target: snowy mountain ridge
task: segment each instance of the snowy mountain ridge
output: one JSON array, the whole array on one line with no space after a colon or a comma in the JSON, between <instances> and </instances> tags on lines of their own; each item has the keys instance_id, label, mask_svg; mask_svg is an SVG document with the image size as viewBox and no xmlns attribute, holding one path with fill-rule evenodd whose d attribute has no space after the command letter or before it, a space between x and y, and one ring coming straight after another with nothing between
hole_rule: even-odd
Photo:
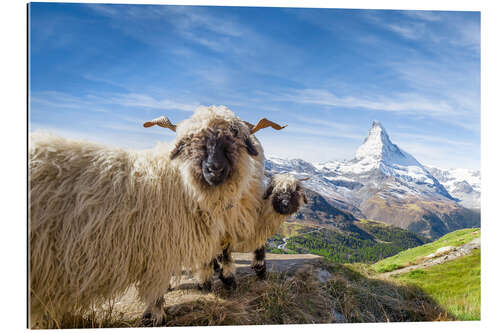
<instances>
[{"instance_id":1,"label":"snowy mountain ridge","mask_svg":"<svg viewBox=\"0 0 500 333\"><path fill-rule=\"evenodd\" d=\"M427 170L445 187L452 196L460 200L460 203L467 208L480 209L481 181L480 171L462 168L442 168L426 166Z\"/></svg>"},{"instance_id":2,"label":"snowy mountain ridge","mask_svg":"<svg viewBox=\"0 0 500 333\"><path fill-rule=\"evenodd\" d=\"M320 194L337 207L343 209L350 207L350 211L358 217L373 215L380 216L386 214L389 209L382 208L388 204L395 203L400 206L410 204L414 202L426 203L439 202L443 205L456 208L458 203L464 207L477 209L480 205L480 171L461 169L451 169L427 168L419 162L410 154L401 149L391 141L387 132L379 122L374 121L368 135L362 144L357 150L353 159L346 161L331 161L323 163L312 163L299 159L288 159L269 157L266 162L266 171L273 173L288 172L302 176L306 175L312 177L305 185Z\"/></svg>"}]
</instances>

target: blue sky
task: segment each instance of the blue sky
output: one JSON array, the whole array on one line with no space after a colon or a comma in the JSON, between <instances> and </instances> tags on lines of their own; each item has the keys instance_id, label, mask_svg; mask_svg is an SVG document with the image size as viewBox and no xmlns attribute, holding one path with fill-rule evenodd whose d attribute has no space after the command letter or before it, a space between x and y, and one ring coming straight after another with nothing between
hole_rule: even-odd
<instances>
[{"instance_id":1,"label":"blue sky","mask_svg":"<svg viewBox=\"0 0 500 333\"><path fill-rule=\"evenodd\" d=\"M392 141L425 164L443 167L480 168L480 12L406 11L319 9L121 5L31 3L30 8L30 130L48 130L70 137L76 137L131 148L150 148L160 141L173 139L171 132L161 128L143 129L142 122L166 114L174 123L187 118L198 105L225 104L243 119L254 122L263 117L289 125L284 131L262 130L258 134L267 155L289 158L302 158L312 162L350 159L367 134L373 120L379 120L390 134Z\"/></svg>"}]
</instances>

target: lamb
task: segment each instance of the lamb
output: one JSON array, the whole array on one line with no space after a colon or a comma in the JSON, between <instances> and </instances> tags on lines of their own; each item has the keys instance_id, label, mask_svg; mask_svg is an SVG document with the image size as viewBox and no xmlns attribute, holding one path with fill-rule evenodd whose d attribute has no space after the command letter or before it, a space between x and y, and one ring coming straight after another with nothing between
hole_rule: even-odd
<instances>
[{"instance_id":1,"label":"lamb","mask_svg":"<svg viewBox=\"0 0 500 333\"><path fill-rule=\"evenodd\" d=\"M127 151L83 141L70 140L42 133L36 133L31 136L29 154L30 244L30 325L58 326L65 313L83 313L92 306L121 295L131 286L136 286L139 298L148 306L143 316L154 324L161 324L165 317L163 309L163 294L168 290L172 277L180 276L183 267L195 268L208 261L217 253L228 222L233 221L242 195L250 181L249 165L251 159L260 153L253 143L253 133L268 126L278 129L283 127L264 119L252 128L224 106L199 107L191 117L174 126L165 116L146 123L145 127L158 125L177 132L174 144L160 143L152 150L140 151Z\"/></svg>"},{"instance_id":2,"label":"lamb","mask_svg":"<svg viewBox=\"0 0 500 333\"><path fill-rule=\"evenodd\" d=\"M307 204L307 199L301 182L310 178L298 179L291 174L275 174L271 179L260 201L260 205L257 216L257 220L250 224L253 228L249 231L243 227L248 221L239 219L232 230L233 234L226 234L225 240L222 246L222 253L211 261L211 266L215 271L219 273L219 278L227 288L235 288L234 274L235 268L231 255L231 251L244 252L254 251L254 256L252 267L259 278L263 279L266 275L265 250L267 239L276 233L287 217L297 212L303 204ZM201 273L202 281L202 289L211 289L210 273Z\"/></svg>"}]
</instances>

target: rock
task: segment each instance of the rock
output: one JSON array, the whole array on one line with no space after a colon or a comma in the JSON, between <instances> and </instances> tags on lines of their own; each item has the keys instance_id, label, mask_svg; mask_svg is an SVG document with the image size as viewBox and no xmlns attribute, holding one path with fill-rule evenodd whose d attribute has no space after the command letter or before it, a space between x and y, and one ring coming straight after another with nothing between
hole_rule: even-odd
<instances>
[{"instance_id":1,"label":"rock","mask_svg":"<svg viewBox=\"0 0 500 333\"><path fill-rule=\"evenodd\" d=\"M461 248L464 254L468 254L472 252L472 250L476 249L481 247L481 241L479 237L474 239L468 243L462 246L462 248Z\"/></svg>"},{"instance_id":2,"label":"rock","mask_svg":"<svg viewBox=\"0 0 500 333\"><path fill-rule=\"evenodd\" d=\"M332 274L326 270L322 269L321 269L317 272L317 276L318 280L322 283L324 283L329 280Z\"/></svg>"},{"instance_id":3,"label":"rock","mask_svg":"<svg viewBox=\"0 0 500 333\"><path fill-rule=\"evenodd\" d=\"M444 254L442 253L449 252L455 249L455 247L451 246L444 246L446 247L439 248L435 253L435 255Z\"/></svg>"},{"instance_id":4,"label":"rock","mask_svg":"<svg viewBox=\"0 0 500 333\"><path fill-rule=\"evenodd\" d=\"M333 310L332 313L334 318L334 322L337 323L346 323L346 318L340 313L335 310Z\"/></svg>"}]
</instances>

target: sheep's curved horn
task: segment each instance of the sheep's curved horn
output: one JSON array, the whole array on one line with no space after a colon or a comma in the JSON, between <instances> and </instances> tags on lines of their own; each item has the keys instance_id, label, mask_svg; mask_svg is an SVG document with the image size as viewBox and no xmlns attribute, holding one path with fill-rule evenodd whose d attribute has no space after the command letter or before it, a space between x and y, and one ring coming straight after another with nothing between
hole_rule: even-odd
<instances>
[{"instance_id":1,"label":"sheep's curved horn","mask_svg":"<svg viewBox=\"0 0 500 333\"><path fill-rule=\"evenodd\" d=\"M309 176L301 179L297 179L300 181L306 181L312 178Z\"/></svg>"},{"instance_id":2,"label":"sheep's curved horn","mask_svg":"<svg viewBox=\"0 0 500 333\"><path fill-rule=\"evenodd\" d=\"M254 128L255 125L249 122L245 121L243 121L247 126L250 130Z\"/></svg>"},{"instance_id":3,"label":"sheep's curved horn","mask_svg":"<svg viewBox=\"0 0 500 333\"><path fill-rule=\"evenodd\" d=\"M147 128L152 126L157 125L161 127L167 128L175 132L176 130L176 125L172 124L168 118L164 116L162 116L149 121L144 123L143 126Z\"/></svg>"},{"instance_id":4,"label":"sheep's curved horn","mask_svg":"<svg viewBox=\"0 0 500 333\"><path fill-rule=\"evenodd\" d=\"M253 134L260 130L261 129L269 127L271 127L276 130L280 130L286 127L288 125L280 126L280 125L265 118L263 118L256 124L258 125L253 126L251 123L245 122L247 125L252 126L250 133Z\"/></svg>"}]
</instances>

